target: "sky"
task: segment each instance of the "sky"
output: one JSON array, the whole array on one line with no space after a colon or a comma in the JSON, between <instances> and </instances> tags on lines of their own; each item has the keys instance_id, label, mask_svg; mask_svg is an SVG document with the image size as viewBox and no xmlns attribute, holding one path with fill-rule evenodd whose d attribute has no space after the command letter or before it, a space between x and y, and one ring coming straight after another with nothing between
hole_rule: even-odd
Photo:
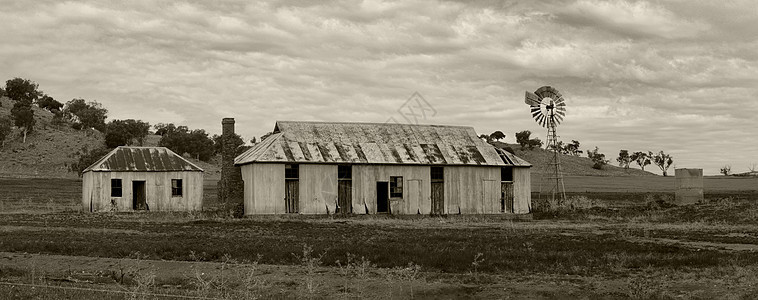
<instances>
[{"instance_id":1,"label":"sky","mask_svg":"<svg viewBox=\"0 0 758 300\"><path fill-rule=\"evenodd\" d=\"M561 141L579 140L584 151L598 147L614 165L619 150L666 152L674 157L674 168L703 168L705 174L717 174L722 166L731 165L732 172L745 172L752 163L758 163L758 47L758 3L751 1L589 1L320 1L18 1L0 0L0 80L23 77L37 82L41 90L63 103L77 97L102 103L109 111L109 119L140 119L154 124L171 122L220 134L222 117L235 117L237 131L247 140L272 130L276 120L383 122L460 125L472 125L478 133L505 132L507 142L515 142L515 132L529 130L544 141L547 131L532 119L523 93L548 85L560 90L567 103L567 116L557 129ZM645 169L658 171L652 164Z\"/></svg>"}]
</instances>

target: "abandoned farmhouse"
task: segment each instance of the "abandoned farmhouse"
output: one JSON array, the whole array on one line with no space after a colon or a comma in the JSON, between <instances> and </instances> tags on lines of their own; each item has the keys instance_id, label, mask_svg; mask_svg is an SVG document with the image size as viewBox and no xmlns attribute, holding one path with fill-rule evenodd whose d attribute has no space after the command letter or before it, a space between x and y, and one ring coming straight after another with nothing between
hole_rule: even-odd
<instances>
[{"instance_id":1,"label":"abandoned farmhouse","mask_svg":"<svg viewBox=\"0 0 758 300\"><path fill-rule=\"evenodd\" d=\"M113 150L83 171L83 190L82 201L83 209L93 212L98 211L117 211L140 210L163 211L179 211L198 210L202 209L203 197L203 170L165 147L132 147L122 146Z\"/></svg>"},{"instance_id":2,"label":"abandoned farmhouse","mask_svg":"<svg viewBox=\"0 0 758 300\"><path fill-rule=\"evenodd\" d=\"M523 214L531 211L530 164L508 152L498 149L479 139L472 127L454 126L361 123L293 122L276 122L273 134L236 158L234 164L240 167L244 188L244 215L269 214L457 214Z\"/></svg>"}]
</instances>

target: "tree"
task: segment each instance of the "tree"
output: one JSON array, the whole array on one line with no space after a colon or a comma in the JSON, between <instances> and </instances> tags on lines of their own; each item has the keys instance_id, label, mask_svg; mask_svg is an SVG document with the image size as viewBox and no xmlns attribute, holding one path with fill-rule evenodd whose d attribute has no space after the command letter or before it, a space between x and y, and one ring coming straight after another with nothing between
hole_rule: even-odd
<instances>
[{"instance_id":1,"label":"tree","mask_svg":"<svg viewBox=\"0 0 758 300\"><path fill-rule=\"evenodd\" d=\"M37 105L41 108L49 111L53 113L57 111L61 111L64 105L46 94L45 94L37 101Z\"/></svg>"},{"instance_id":2,"label":"tree","mask_svg":"<svg viewBox=\"0 0 758 300\"><path fill-rule=\"evenodd\" d=\"M168 130L168 126L174 124L157 123L159 124L154 125L155 133L157 135L163 136Z\"/></svg>"},{"instance_id":3,"label":"tree","mask_svg":"<svg viewBox=\"0 0 758 300\"><path fill-rule=\"evenodd\" d=\"M521 146L521 150L524 150L525 146L528 146L529 144L531 132L529 130L525 130L515 134L516 139L517 143Z\"/></svg>"},{"instance_id":4,"label":"tree","mask_svg":"<svg viewBox=\"0 0 758 300\"><path fill-rule=\"evenodd\" d=\"M530 139L528 143L529 150L533 150L536 146L536 148L540 148L543 146L543 142L538 138L533 138L535 139Z\"/></svg>"},{"instance_id":5,"label":"tree","mask_svg":"<svg viewBox=\"0 0 758 300\"><path fill-rule=\"evenodd\" d=\"M235 133L232 137L232 143L235 150L235 155L241 154L240 150L244 144L243 137ZM222 153L223 146L222 135L213 135L212 138L214 145L214 155Z\"/></svg>"},{"instance_id":6,"label":"tree","mask_svg":"<svg viewBox=\"0 0 758 300\"><path fill-rule=\"evenodd\" d=\"M752 174L752 172L756 172L756 169L758 169L758 163L753 162L753 164L752 162L748 168L748 169Z\"/></svg>"},{"instance_id":7,"label":"tree","mask_svg":"<svg viewBox=\"0 0 758 300\"><path fill-rule=\"evenodd\" d=\"M667 171L669 167L673 164L673 160L671 155L666 154L662 151L658 152L660 153L654 154L651 152L649 152L648 156L652 157L652 161L660 168L662 172L664 177L667 176Z\"/></svg>"},{"instance_id":8,"label":"tree","mask_svg":"<svg viewBox=\"0 0 758 300\"><path fill-rule=\"evenodd\" d=\"M126 120L114 120L108 123L106 127L105 143L107 148L114 148L118 146L135 144L142 145L150 127L149 123L140 120L128 119Z\"/></svg>"},{"instance_id":9,"label":"tree","mask_svg":"<svg viewBox=\"0 0 758 300\"><path fill-rule=\"evenodd\" d=\"M253 145L257 143L256 138L257 137L253 137L250 141L251 144Z\"/></svg>"},{"instance_id":10,"label":"tree","mask_svg":"<svg viewBox=\"0 0 758 300\"><path fill-rule=\"evenodd\" d=\"M498 141L506 137L506 135L501 131L496 131L492 133L489 136L491 140L495 140Z\"/></svg>"},{"instance_id":11,"label":"tree","mask_svg":"<svg viewBox=\"0 0 758 300\"><path fill-rule=\"evenodd\" d=\"M86 145L75 154L79 157L77 161L69 166L69 171L77 173L80 178L82 175L82 171L110 152L113 149L103 148L87 149Z\"/></svg>"},{"instance_id":12,"label":"tree","mask_svg":"<svg viewBox=\"0 0 758 300\"><path fill-rule=\"evenodd\" d=\"M600 170L602 169L604 165L605 165L610 161L605 159L605 155L601 153L599 153L599 150L597 146L596 146L594 150L590 151L587 152L588 157L592 160L593 164L592 168Z\"/></svg>"},{"instance_id":13,"label":"tree","mask_svg":"<svg viewBox=\"0 0 758 300\"><path fill-rule=\"evenodd\" d=\"M725 176L729 176L731 172L731 166L729 165L724 165L720 170L721 173Z\"/></svg>"},{"instance_id":14,"label":"tree","mask_svg":"<svg viewBox=\"0 0 758 300\"><path fill-rule=\"evenodd\" d=\"M479 137L481 139L488 143L492 142L492 140L491 136L484 134L480 134Z\"/></svg>"},{"instance_id":15,"label":"tree","mask_svg":"<svg viewBox=\"0 0 758 300\"><path fill-rule=\"evenodd\" d=\"M81 129L94 128L102 132L106 130L105 120L107 117L108 110L104 108L101 104L96 101L87 102L83 99L79 99L75 98L65 104L64 113L73 124L73 127Z\"/></svg>"},{"instance_id":16,"label":"tree","mask_svg":"<svg viewBox=\"0 0 758 300\"><path fill-rule=\"evenodd\" d=\"M0 116L0 147L4 148L4 143L6 138L12 131L12 122L10 118L2 116Z\"/></svg>"},{"instance_id":17,"label":"tree","mask_svg":"<svg viewBox=\"0 0 758 300\"><path fill-rule=\"evenodd\" d=\"M27 79L17 78L6 80L6 85L5 92L8 97L9 98L15 101L24 101L32 103L38 99L42 94L38 89L38 85L34 82Z\"/></svg>"},{"instance_id":18,"label":"tree","mask_svg":"<svg viewBox=\"0 0 758 300\"><path fill-rule=\"evenodd\" d=\"M624 149L620 150L618 158L616 159L619 164L619 166L625 168L623 169L628 169L630 164L632 160L629 154L628 150L622 150Z\"/></svg>"},{"instance_id":19,"label":"tree","mask_svg":"<svg viewBox=\"0 0 758 300\"><path fill-rule=\"evenodd\" d=\"M176 126L170 123L165 126L165 130L159 142L159 146L166 147L179 154L182 155L186 153L195 158L204 161L209 161L215 152L214 142L203 129L190 130L187 126Z\"/></svg>"},{"instance_id":20,"label":"tree","mask_svg":"<svg viewBox=\"0 0 758 300\"><path fill-rule=\"evenodd\" d=\"M14 120L15 126L22 128L23 136L23 143L25 143L27 133L32 131L35 124L34 113L31 106L31 102L25 101L17 101L13 106L11 110L11 114Z\"/></svg>"},{"instance_id":21,"label":"tree","mask_svg":"<svg viewBox=\"0 0 758 300\"><path fill-rule=\"evenodd\" d=\"M645 166L652 164L650 158L647 153L637 151L639 152L634 152L630 157L631 161L633 161L637 163L641 168L644 171Z\"/></svg>"},{"instance_id":22,"label":"tree","mask_svg":"<svg viewBox=\"0 0 758 300\"><path fill-rule=\"evenodd\" d=\"M579 150L580 144L581 143L576 140L572 140L572 143L566 145L566 152L571 155L575 156L579 156L584 151Z\"/></svg>"}]
</instances>

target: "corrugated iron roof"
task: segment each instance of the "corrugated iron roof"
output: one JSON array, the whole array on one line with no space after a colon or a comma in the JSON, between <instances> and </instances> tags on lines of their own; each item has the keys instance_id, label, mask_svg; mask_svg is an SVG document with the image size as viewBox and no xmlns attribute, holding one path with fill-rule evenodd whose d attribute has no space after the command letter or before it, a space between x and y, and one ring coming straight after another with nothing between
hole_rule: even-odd
<instances>
[{"instance_id":1,"label":"corrugated iron roof","mask_svg":"<svg viewBox=\"0 0 758 300\"><path fill-rule=\"evenodd\" d=\"M96 162L82 172L93 171L130 171L153 172L182 171L203 171L202 169L165 147L140 147L120 146L113 150Z\"/></svg>"},{"instance_id":2,"label":"corrugated iron roof","mask_svg":"<svg viewBox=\"0 0 758 300\"><path fill-rule=\"evenodd\" d=\"M491 145L478 138L473 127L459 126L362 123L314 122L278 121L273 134L244 153L236 157L235 164L239 165L256 162L323 163L393 164L450 165L531 166L529 163L509 153L501 154Z\"/></svg>"}]
</instances>

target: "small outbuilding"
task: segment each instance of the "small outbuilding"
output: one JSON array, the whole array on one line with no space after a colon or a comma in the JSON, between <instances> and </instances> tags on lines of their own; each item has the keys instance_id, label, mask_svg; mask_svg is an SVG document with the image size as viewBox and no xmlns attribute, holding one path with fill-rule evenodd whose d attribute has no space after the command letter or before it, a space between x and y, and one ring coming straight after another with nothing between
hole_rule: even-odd
<instances>
[{"instance_id":1,"label":"small outbuilding","mask_svg":"<svg viewBox=\"0 0 758 300\"><path fill-rule=\"evenodd\" d=\"M312 122L290 122L278 121L270 136L235 158L235 165L240 166L244 185L244 215L269 214L436 214L526 214L531 212L530 164L512 154L494 147L478 138L473 127L458 126L362 123Z\"/></svg>"},{"instance_id":2,"label":"small outbuilding","mask_svg":"<svg viewBox=\"0 0 758 300\"><path fill-rule=\"evenodd\" d=\"M203 170L183 157L164 147L132 147L122 146L113 150L83 171L83 187L82 204L85 211L134 211L138 210L161 211L186 211L203 209Z\"/></svg>"}]
</instances>

